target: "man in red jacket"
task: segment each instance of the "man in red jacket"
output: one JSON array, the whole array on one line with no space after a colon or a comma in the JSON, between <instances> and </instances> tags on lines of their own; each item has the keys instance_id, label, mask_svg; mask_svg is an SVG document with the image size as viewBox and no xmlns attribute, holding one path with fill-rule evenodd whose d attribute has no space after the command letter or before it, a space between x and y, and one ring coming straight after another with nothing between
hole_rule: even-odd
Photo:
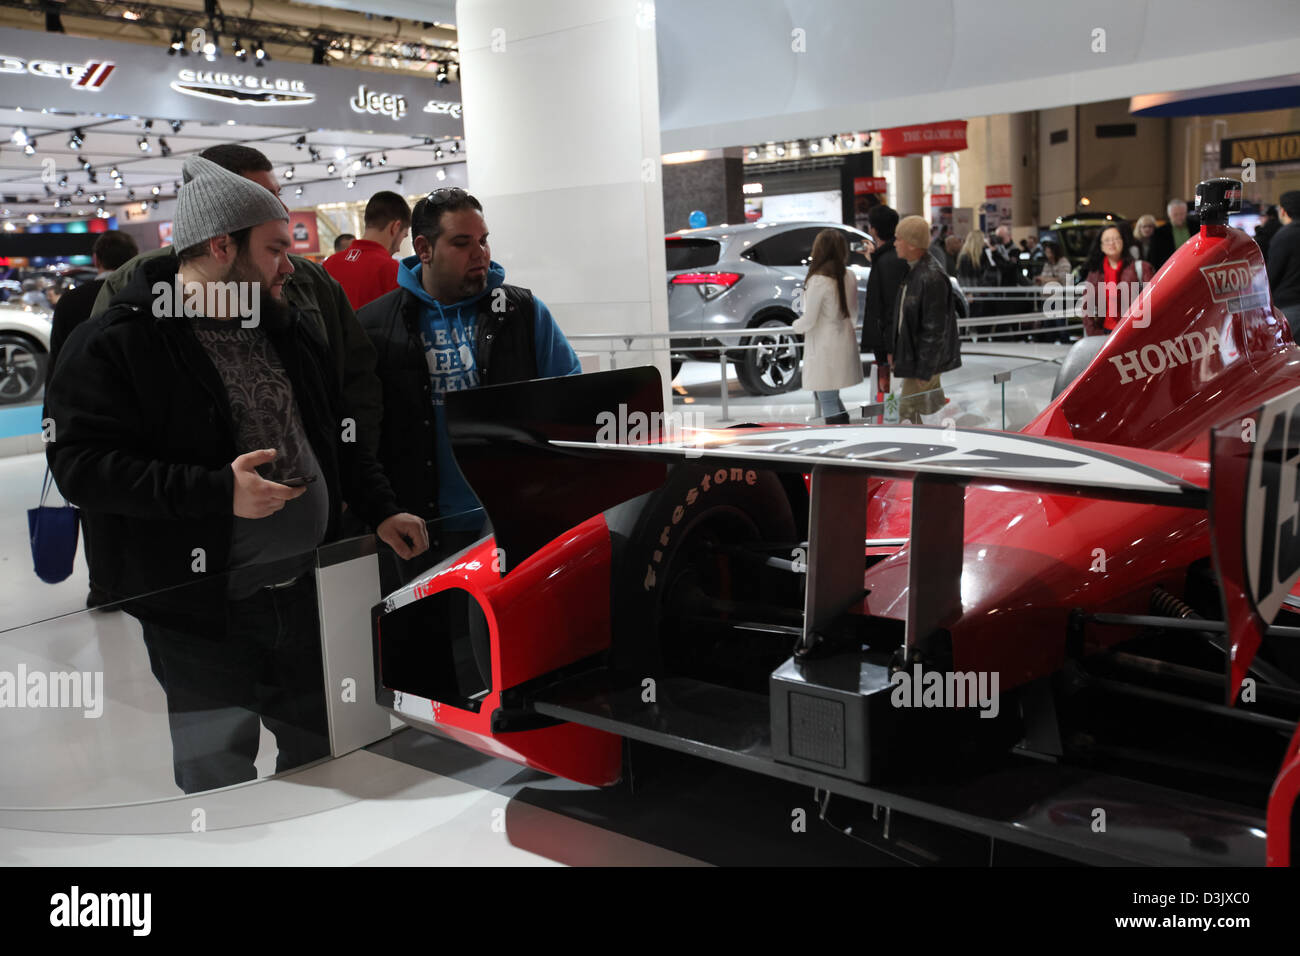
<instances>
[{"instance_id":1,"label":"man in red jacket","mask_svg":"<svg viewBox=\"0 0 1300 956\"><path fill-rule=\"evenodd\" d=\"M410 208L404 198L395 192L381 191L372 196L367 204L364 216L364 231L361 238L353 240L347 248L328 257L323 264L324 269L342 286L354 310L397 288L398 262L393 257L409 233L411 220Z\"/></svg>"}]
</instances>

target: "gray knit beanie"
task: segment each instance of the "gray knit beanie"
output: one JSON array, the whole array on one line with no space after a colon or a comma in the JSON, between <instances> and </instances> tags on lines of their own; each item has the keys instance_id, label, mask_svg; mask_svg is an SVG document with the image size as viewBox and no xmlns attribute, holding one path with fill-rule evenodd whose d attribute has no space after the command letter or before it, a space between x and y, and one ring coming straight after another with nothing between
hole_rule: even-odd
<instances>
[{"instance_id":1,"label":"gray knit beanie","mask_svg":"<svg viewBox=\"0 0 1300 956\"><path fill-rule=\"evenodd\" d=\"M183 166L183 184L178 193L173 221L173 244L175 249L182 250L217 236L227 234L274 219L289 221L288 213L279 198L256 182L232 172L198 155L185 158Z\"/></svg>"}]
</instances>

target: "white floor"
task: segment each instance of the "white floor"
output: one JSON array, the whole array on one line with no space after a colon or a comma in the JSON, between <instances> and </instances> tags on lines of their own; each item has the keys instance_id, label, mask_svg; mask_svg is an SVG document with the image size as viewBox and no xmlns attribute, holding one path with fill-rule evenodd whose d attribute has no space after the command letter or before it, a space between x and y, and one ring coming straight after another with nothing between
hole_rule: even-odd
<instances>
[{"instance_id":1,"label":"white floor","mask_svg":"<svg viewBox=\"0 0 1300 956\"><path fill-rule=\"evenodd\" d=\"M87 572L80 552L71 578L57 585L42 584L32 570L25 511L37 503L45 458L34 454L0 459L0 672L73 671L104 674L103 716L92 719L73 709L0 708L0 865L240 864L419 865L691 864L694 859L586 822L580 815L554 813L511 797L519 766L482 757L475 784L364 750L276 778L193 797L182 795L173 782L164 695L150 672L137 622L123 613L86 612ZM1047 404L1063 346L1005 345L966 348L961 369L943 377L950 403L940 415L974 427L1019 428ZM728 383L728 423L747 420L803 422L814 413L811 392L765 398L745 395L732 376ZM717 366L689 362L674 384L675 407L701 416L687 424L723 423ZM265 730L257 768L265 776L274 768L275 741ZM842 394L855 420L861 403L874 399L863 385ZM528 787L574 788L573 783L533 779ZM994 372L1013 371L1005 390L992 384Z\"/></svg>"}]
</instances>

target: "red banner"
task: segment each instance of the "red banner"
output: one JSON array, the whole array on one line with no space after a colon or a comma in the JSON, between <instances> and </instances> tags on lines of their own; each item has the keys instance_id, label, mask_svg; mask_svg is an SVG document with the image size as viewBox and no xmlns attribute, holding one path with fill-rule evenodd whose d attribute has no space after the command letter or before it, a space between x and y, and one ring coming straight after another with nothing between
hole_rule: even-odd
<instances>
[{"instance_id":1,"label":"red banner","mask_svg":"<svg viewBox=\"0 0 1300 956\"><path fill-rule=\"evenodd\" d=\"M953 194L949 193L931 193L930 204L932 208L951 206L953 205Z\"/></svg>"},{"instance_id":2,"label":"red banner","mask_svg":"<svg viewBox=\"0 0 1300 956\"><path fill-rule=\"evenodd\" d=\"M985 190L986 194L986 199L1003 198L1012 198L1012 184L1000 184L998 185L988 185Z\"/></svg>"},{"instance_id":3,"label":"red banner","mask_svg":"<svg viewBox=\"0 0 1300 956\"><path fill-rule=\"evenodd\" d=\"M966 130L968 124L963 120L947 122L915 125L881 130L882 156L922 155L931 153L956 152L967 148Z\"/></svg>"},{"instance_id":4,"label":"red banner","mask_svg":"<svg viewBox=\"0 0 1300 956\"><path fill-rule=\"evenodd\" d=\"M319 251L319 243L316 213L313 209L306 211L293 211L289 213L290 220L289 224L291 236L291 251L295 253L314 253Z\"/></svg>"},{"instance_id":5,"label":"red banner","mask_svg":"<svg viewBox=\"0 0 1300 956\"><path fill-rule=\"evenodd\" d=\"M854 191L854 195L875 194L883 194L887 193L887 182L885 178L881 177L855 177L853 181Z\"/></svg>"}]
</instances>

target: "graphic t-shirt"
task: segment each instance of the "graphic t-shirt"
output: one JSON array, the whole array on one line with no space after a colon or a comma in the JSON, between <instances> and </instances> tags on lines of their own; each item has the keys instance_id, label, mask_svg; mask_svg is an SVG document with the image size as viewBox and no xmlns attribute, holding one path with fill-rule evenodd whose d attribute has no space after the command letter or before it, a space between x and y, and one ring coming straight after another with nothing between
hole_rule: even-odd
<instances>
[{"instance_id":1,"label":"graphic t-shirt","mask_svg":"<svg viewBox=\"0 0 1300 956\"><path fill-rule=\"evenodd\" d=\"M231 568L268 564L302 556L304 560L301 570L296 562L251 572L231 574L230 595L242 597L267 584L278 583L302 573L311 566L311 553L323 539L328 525L329 511L328 493L317 460L302 423L287 373L272 343L261 327L243 328L238 320L192 319L194 334L215 366L225 386L235 428L238 455L269 447L279 451L275 460L259 469L263 477L273 481L296 476L317 476L302 495L287 502L282 509L262 519L234 518L230 558Z\"/></svg>"}]
</instances>

